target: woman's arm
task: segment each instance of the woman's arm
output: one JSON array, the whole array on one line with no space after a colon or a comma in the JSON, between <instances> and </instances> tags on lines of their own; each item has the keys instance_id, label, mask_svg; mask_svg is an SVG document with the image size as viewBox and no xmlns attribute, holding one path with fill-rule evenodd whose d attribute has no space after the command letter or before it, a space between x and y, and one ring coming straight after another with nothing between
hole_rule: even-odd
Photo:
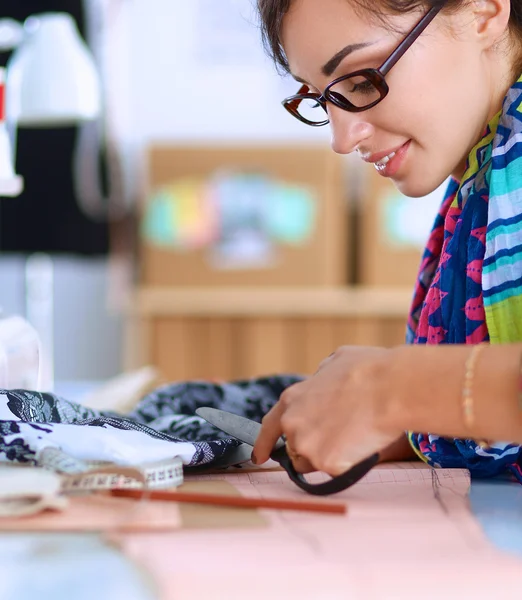
<instances>
[{"instance_id":1,"label":"woman's arm","mask_svg":"<svg viewBox=\"0 0 522 600\"><path fill-rule=\"evenodd\" d=\"M472 399L473 423L469 425L464 421L463 390L465 382L466 364L470 355L471 347L462 345L410 346L396 348L391 351L386 387L390 390L389 402L383 403L382 426L389 430L399 426L407 430L433 433L450 437L470 438L480 440L498 440L522 443L522 409L519 405L519 387L522 344L484 346L477 356L469 387Z\"/></svg>"},{"instance_id":2,"label":"woman's arm","mask_svg":"<svg viewBox=\"0 0 522 600\"><path fill-rule=\"evenodd\" d=\"M444 436L522 443L522 414L518 402L519 363L522 351L522 344L483 347L478 355L469 380L473 412L472 424L464 418L463 394L471 347L461 345L405 346L392 349L353 347L342 347L320 365L318 372L307 380L287 388L276 405L263 420L263 426L254 449L253 458L257 463L266 461L277 439L284 434L295 458L295 468L305 471L314 468L335 475L342 473L359 461L379 451L384 461L409 456L409 450L405 448L404 431L428 432Z\"/></svg>"}]
</instances>

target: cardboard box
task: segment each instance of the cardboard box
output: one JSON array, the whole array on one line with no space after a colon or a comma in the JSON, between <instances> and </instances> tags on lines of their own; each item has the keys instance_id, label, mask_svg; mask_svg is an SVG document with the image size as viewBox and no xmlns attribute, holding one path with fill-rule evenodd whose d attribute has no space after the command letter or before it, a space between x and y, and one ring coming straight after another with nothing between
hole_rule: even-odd
<instances>
[{"instance_id":1,"label":"cardboard box","mask_svg":"<svg viewBox=\"0 0 522 600\"><path fill-rule=\"evenodd\" d=\"M343 159L324 146L169 146L152 146L149 151L147 194L142 213L141 260L141 283L145 285L168 286L239 286L243 285L326 286L343 285L349 281L349 215Z\"/></svg>"}]
</instances>

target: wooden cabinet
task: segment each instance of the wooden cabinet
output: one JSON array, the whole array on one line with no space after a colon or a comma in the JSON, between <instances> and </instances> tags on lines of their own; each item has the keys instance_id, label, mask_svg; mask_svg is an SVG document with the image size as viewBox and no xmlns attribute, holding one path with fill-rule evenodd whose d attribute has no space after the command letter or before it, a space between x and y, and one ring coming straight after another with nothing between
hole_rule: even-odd
<instances>
[{"instance_id":1,"label":"wooden cabinet","mask_svg":"<svg viewBox=\"0 0 522 600\"><path fill-rule=\"evenodd\" d=\"M126 368L135 368L148 363L158 367L164 378L170 381L190 379L231 379L279 373L313 373L322 360L342 344L394 346L404 342L406 317L411 297L410 288L355 289L279 288L233 288L227 289L205 288L142 288L137 291L130 310L126 344Z\"/></svg>"}]
</instances>

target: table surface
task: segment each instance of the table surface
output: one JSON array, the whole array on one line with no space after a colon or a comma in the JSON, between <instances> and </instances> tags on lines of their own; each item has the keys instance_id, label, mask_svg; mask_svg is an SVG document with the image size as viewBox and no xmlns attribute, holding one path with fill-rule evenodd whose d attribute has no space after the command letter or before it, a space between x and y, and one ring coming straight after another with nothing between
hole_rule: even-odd
<instances>
[{"instance_id":1,"label":"table surface","mask_svg":"<svg viewBox=\"0 0 522 600\"><path fill-rule=\"evenodd\" d=\"M297 578L301 590L306 588L314 558L304 551L303 556L292 559L292 552L298 550L294 539L283 539L280 548L273 547L276 539L267 532L222 530L209 532L181 531L174 533L163 554L157 550L162 546L157 538L136 540L128 559L103 542L90 536L78 536L74 543L69 535L45 534L35 535L0 534L0 570L12 584L9 597L25 600L33 597L34 582L40 582L43 573L46 593L43 598L85 598L101 600L124 597L134 600L167 599L150 579L151 565L137 565L147 552L147 542L150 546L149 555L166 555L162 565L152 565L160 576L169 577L172 555L179 556L188 573L213 571L205 562L215 551L230 553L231 569L225 569L217 578L212 598L243 598L255 569L255 561L242 551L255 538L274 555L269 567L280 566L290 579L290 598ZM457 528L444 533L444 522L439 533L436 528L407 532L414 562L418 552L420 560L416 563L423 575L416 572L410 561L404 572L397 572L398 556L388 553L394 546L389 528L365 534L360 557L353 553L353 540L345 540L341 551L350 553L350 571L355 573L353 598L404 598L404 586L423 585L423 598L435 598L435 591L428 576L432 559L430 551L447 547L447 555L435 576L443 587L449 585L446 572L451 569L451 555L461 570L460 583L486 571L488 551L479 540L483 533L492 545L491 553L495 566L494 573L486 575L489 585L498 577L499 581L512 581L514 572L522 573L522 486L503 477L492 480L472 480L469 492L469 504L474 520L457 510L453 523ZM345 574L332 547L327 561L322 560L323 567L332 564L323 596L301 594L298 598L329 599L346 598ZM355 486L347 497L351 514L378 520L381 516L373 498L363 487ZM372 595L360 586L360 579L376 577L367 561L373 554L381 578L387 578L392 586L403 585L400 594ZM185 587L167 598L208 598L204 576L194 588L185 577ZM252 585L252 594L245 597L257 598L270 591L271 578L261 578L257 587ZM289 533L295 536L318 535L290 519ZM494 596L499 599L519 598L503 586ZM423 526L422 510L413 504L412 520ZM483 594L474 592L474 599L491 598L491 588L488 584ZM104 578L86 578L86 565ZM73 544L84 549L79 561L74 559ZM401 509L401 502L409 503L408 497L397 496L397 515ZM73 397L70 385L58 389L66 397ZM459 513L464 524L461 538L455 533L459 527ZM83 592L72 596L67 595L72 586ZM73 392L85 392L87 385L77 385ZM272 585L286 585L278 575ZM444 534L455 535L455 540L444 541ZM51 556L41 551L42 546L52 550ZM227 585L232 574L237 584ZM174 578L181 573L177 570L171 574ZM433 509L426 506L426 515ZM387 554L379 555L379 548ZM412 491L412 497L421 492ZM481 552L475 553L476 544ZM325 533L324 543L329 542Z\"/></svg>"},{"instance_id":2,"label":"table surface","mask_svg":"<svg viewBox=\"0 0 522 600\"><path fill-rule=\"evenodd\" d=\"M519 592L511 593L522 569L522 486L503 480L473 482L469 496L475 520L468 511L466 480L442 475L438 498L431 486L428 472L421 473L424 482L406 481L397 470L387 472L384 466L371 472L370 479L335 497L349 506L347 517L311 516L299 512L262 511L269 526L238 528L182 529L165 534L152 532L127 536L120 540L123 553L102 537L86 534L0 534L0 598L30 600L37 596L59 600L110 600L121 597L136 600L222 599L233 600L268 598L342 600L349 598L368 600L404 599L406 590L423 588L423 600L436 600L441 592L449 598L465 595L468 588L474 600L519 598ZM226 480L246 496L302 497L302 493L290 483L284 471L190 476L189 480ZM501 552L484 541L483 531ZM263 573L270 573L270 577L258 577ZM431 585L434 573L437 586Z\"/></svg>"},{"instance_id":3,"label":"table surface","mask_svg":"<svg viewBox=\"0 0 522 600\"><path fill-rule=\"evenodd\" d=\"M522 486L505 478L498 478L493 480L472 480L470 492L470 504L472 512L481 525L490 542L499 548L522 555ZM79 398L83 393L94 390L102 382L94 382L57 382L56 387L56 393L71 399Z\"/></svg>"}]
</instances>

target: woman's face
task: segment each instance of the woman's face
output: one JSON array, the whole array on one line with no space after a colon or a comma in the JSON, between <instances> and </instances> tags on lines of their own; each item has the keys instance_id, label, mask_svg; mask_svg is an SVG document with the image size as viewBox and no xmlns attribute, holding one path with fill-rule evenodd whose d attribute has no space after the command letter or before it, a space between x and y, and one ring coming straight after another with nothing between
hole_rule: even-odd
<instances>
[{"instance_id":1,"label":"woman's face","mask_svg":"<svg viewBox=\"0 0 522 600\"><path fill-rule=\"evenodd\" d=\"M386 77L390 92L377 106L360 113L350 113L328 103L333 150L344 155L356 150L364 160L374 163L385 155L396 152L384 170L376 169L383 175L390 178L404 194L417 197L433 191L451 174L461 178L467 156L480 137L489 119L500 109L502 99L509 85L502 90L502 74L493 64L490 52L486 51L483 36L478 35L475 16L468 8L454 15L439 13ZM418 12L390 17L387 25L360 10L356 11L349 0L295 0L283 21L282 41L293 75L308 84L312 91L322 92L331 80L359 69L380 66L422 15ZM345 57L331 74L325 75L322 67L342 49L351 44L368 44Z\"/></svg>"}]
</instances>

